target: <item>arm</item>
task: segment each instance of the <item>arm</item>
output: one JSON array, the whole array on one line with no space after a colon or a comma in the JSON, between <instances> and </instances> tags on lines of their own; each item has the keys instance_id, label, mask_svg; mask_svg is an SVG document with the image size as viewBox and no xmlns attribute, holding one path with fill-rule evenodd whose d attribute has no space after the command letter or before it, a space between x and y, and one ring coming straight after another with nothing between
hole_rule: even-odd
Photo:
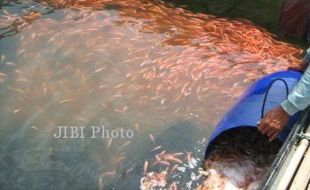
<instances>
[{"instance_id":1,"label":"arm","mask_svg":"<svg viewBox=\"0 0 310 190\"><path fill-rule=\"evenodd\" d=\"M305 57L304 61L305 67L308 67L305 72L303 76L294 89L289 95L287 99L278 107L273 109L266 113L266 115L261 120L258 125L258 129L262 134L267 135L270 141L274 140L279 134L287 123L289 119L290 115L294 115L297 112L306 108L310 103L310 67L307 66L310 61L310 48L309 48Z\"/></svg>"},{"instance_id":2,"label":"arm","mask_svg":"<svg viewBox=\"0 0 310 190\"><path fill-rule=\"evenodd\" d=\"M290 115L294 115L295 113L304 109L309 105L310 105L310 67L308 67L305 72L303 76L294 89L289 95L287 100L284 101L281 105L284 110ZM307 55L305 57L304 62L308 64L310 61L310 47L307 51Z\"/></svg>"},{"instance_id":3,"label":"arm","mask_svg":"<svg viewBox=\"0 0 310 190\"><path fill-rule=\"evenodd\" d=\"M310 105L310 67L308 67L305 72L303 76L294 89L289 95L287 100L284 101L281 105L284 110L290 115L294 115L295 113L304 109L309 105Z\"/></svg>"}]
</instances>

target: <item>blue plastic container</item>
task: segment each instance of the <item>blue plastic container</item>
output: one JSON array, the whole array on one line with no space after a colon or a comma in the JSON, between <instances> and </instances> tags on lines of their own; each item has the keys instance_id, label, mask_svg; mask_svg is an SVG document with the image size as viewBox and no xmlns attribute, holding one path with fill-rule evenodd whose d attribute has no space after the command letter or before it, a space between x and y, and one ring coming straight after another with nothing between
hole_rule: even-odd
<instances>
[{"instance_id":1,"label":"blue plastic container","mask_svg":"<svg viewBox=\"0 0 310 190\"><path fill-rule=\"evenodd\" d=\"M302 76L301 72L291 71L281 71L266 76L260 79L253 84L249 88L243 95L240 99L232 108L223 118L217 126L215 130L212 134L209 143L208 148L217 137L226 131L232 129L236 129L242 127L251 127L256 128L258 121L260 121L262 114L264 114L269 110L275 107L280 105L287 97L287 93L292 91L292 90ZM281 141L285 140L291 128L296 122L298 118L299 113L298 113L291 117L289 122L287 126L281 133L278 137ZM206 155L208 152L207 148Z\"/></svg>"}]
</instances>

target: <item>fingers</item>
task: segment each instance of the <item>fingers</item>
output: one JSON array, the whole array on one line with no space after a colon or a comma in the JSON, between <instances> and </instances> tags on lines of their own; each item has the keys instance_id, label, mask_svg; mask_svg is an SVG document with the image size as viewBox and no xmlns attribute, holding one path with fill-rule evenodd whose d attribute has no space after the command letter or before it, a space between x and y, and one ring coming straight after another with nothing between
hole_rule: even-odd
<instances>
[{"instance_id":1,"label":"fingers","mask_svg":"<svg viewBox=\"0 0 310 190\"><path fill-rule=\"evenodd\" d=\"M266 128L266 124L264 122L260 122L258 125L258 129L262 134L262 130Z\"/></svg>"},{"instance_id":2,"label":"fingers","mask_svg":"<svg viewBox=\"0 0 310 190\"><path fill-rule=\"evenodd\" d=\"M264 125L266 126L259 131L264 135L268 134L270 132L273 130L269 125Z\"/></svg>"},{"instance_id":3,"label":"fingers","mask_svg":"<svg viewBox=\"0 0 310 190\"><path fill-rule=\"evenodd\" d=\"M261 132L262 134L268 136L269 137L276 131L275 124L273 121L272 123L269 124L265 126L268 126L264 128L261 130Z\"/></svg>"},{"instance_id":4,"label":"fingers","mask_svg":"<svg viewBox=\"0 0 310 190\"><path fill-rule=\"evenodd\" d=\"M270 138L272 135L273 137L273 135L276 131L276 130L272 128L272 129L267 132L266 135L266 136Z\"/></svg>"},{"instance_id":5,"label":"fingers","mask_svg":"<svg viewBox=\"0 0 310 190\"><path fill-rule=\"evenodd\" d=\"M279 131L275 133L269 138L269 142L271 142L279 135Z\"/></svg>"},{"instance_id":6,"label":"fingers","mask_svg":"<svg viewBox=\"0 0 310 190\"><path fill-rule=\"evenodd\" d=\"M270 142L274 140L278 135L281 131L282 127L281 128L281 123L278 121L273 121L271 125L272 125L272 130L270 130L270 131L267 135L268 138L269 136L269 140Z\"/></svg>"},{"instance_id":7,"label":"fingers","mask_svg":"<svg viewBox=\"0 0 310 190\"><path fill-rule=\"evenodd\" d=\"M270 142L274 140L278 135L279 134L279 130L275 129L271 130L271 131L267 133L267 137L268 137Z\"/></svg>"},{"instance_id":8,"label":"fingers","mask_svg":"<svg viewBox=\"0 0 310 190\"><path fill-rule=\"evenodd\" d=\"M258 130L264 135L271 129L271 125L270 127L271 121L270 123L268 117L264 117L266 118L262 119L258 125Z\"/></svg>"},{"instance_id":9,"label":"fingers","mask_svg":"<svg viewBox=\"0 0 310 190\"><path fill-rule=\"evenodd\" d=\"M280 123L277 121L270 121L267 119L262 119L258 124L258 129L262 134L267 136L268 137L270 142L274 140L278 135L280 132L279 127Z\"/></svg>"}]
</instances>

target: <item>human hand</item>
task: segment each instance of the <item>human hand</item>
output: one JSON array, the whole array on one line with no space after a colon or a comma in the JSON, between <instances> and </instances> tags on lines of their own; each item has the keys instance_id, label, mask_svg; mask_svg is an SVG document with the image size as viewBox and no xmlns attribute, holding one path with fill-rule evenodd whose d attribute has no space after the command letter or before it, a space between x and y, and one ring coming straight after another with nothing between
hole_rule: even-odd
<instances>
[{"instance_id":1,"label":"human hand","mask_svg":"<svg viewBox=\"0 0 310 190\"><path fill-rule=\"evenodd\" d=\"M281 106L278 107L273 109L267 112L265 116L261 120L259 124L258 125L258 129L263 135L267 135L267 138L268 136L270 142L274 140L279 134L288 122L290 116L289 115Z\"/></svg>"}]
</instances>

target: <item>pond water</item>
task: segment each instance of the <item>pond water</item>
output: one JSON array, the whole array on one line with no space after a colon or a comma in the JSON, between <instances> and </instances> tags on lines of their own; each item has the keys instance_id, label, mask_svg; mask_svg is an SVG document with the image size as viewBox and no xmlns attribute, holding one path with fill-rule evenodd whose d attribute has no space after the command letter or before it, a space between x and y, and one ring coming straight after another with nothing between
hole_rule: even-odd
<instances>
[{"instance_id":1,"label":"pond water","mask_svg":"<svg viewBox=\"0 0 310 190\"><path fill-rule=\"evenodd\" d=\"M194 156L198 162L202 162L203 152L209 137L217 123L239 97L245 88L261 76L286 68L288 64L295 64L301 59L302 50L290 44L276 40L272 34L246 20L222 18L200 13L194 13L182 7L178 7L166 2L151 0L123 0L115 2L107 0L73 1L60 0L30 1L2 1L0 12L0 134L0 189L138 189L144 173L151 171L172 170L177 162L180 167ZM84 130L85 138L56 138L61 126L74 126ZM175 181L177 186L190 189L195 187L185 183L191 178L191 173L182 172L171 177L167 187ZM172 154L171 163L153 164L156 154ZM192 170L198 170L198 163ZM122 130L127 135L121 136ZM96 136L91 138L96 130Z\"/></svg>"}]
</instances>

